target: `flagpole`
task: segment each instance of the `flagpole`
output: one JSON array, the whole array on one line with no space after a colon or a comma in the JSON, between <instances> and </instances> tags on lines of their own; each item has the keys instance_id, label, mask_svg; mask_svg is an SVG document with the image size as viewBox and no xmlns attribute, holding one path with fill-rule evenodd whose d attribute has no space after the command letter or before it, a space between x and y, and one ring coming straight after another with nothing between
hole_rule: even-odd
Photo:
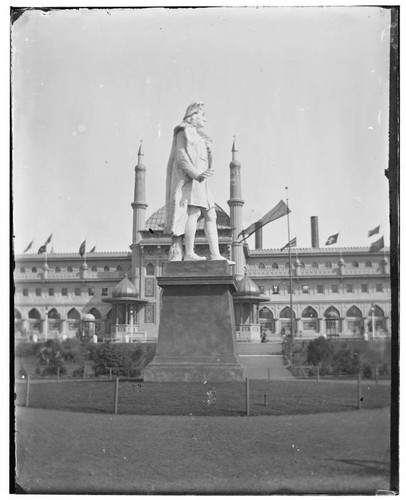
<instances>
[{"instance_id":1,"label":"flagpole","mask_svg":"<svg viewBox=\"0 0 406 500\"><path fill-rule=\"evenodd\" d=\"M287 218L288 232L288 236L289 266L289 270L290 292L290 301L291 323L291 331L292 341L294 338L293 314L293 300L292 295L293 291L292 286L292 272L291 255L290 234L290 230L289 209L289 200L287 197L286 202L288 209ZM284 187L287 191L288 193L288 187Z\"/></svg>"}]
</instances>

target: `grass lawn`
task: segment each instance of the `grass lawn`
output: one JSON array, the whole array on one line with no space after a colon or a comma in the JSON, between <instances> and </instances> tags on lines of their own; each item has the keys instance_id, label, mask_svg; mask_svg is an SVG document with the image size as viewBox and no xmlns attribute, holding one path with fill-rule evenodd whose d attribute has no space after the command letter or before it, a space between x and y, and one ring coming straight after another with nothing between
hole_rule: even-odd
<instances>
[{"instance_id":1,"label":"grass lawn","mask_svg":"<svg viewBox=\"0 0 406 500\"><path fill-rule=\"evenodd\" d=\"M16 410L17 470L17 481L26 493L83 494L89 493L110 494L161 494L165 493L210 494L348 494L375 494L378 489L390 489L390 412L388 408L368 410L302 415L264 416L237 418L194 416L165 416L115 415L47 410L21 407Z\"/></svg>"},{"instance_id":2,"label":"grass lawn","mask_svg":"<svg viewBox=\"0 0 406 500\"><path fill-rule=\"evenodd\" d=\"M118 414L148 415L241 416L246 414L245 382L225 383L146 383L120 379L118 407ZM358 408L358 394L356 381L322 381L286 380L272 381L250 380L250 412L251 416L310 414L353 410ZM115 381L94 381L39 382L30 383L29 406L35 408L101 413L114 413ZM390 385L383 383L376 385L374 381L362 381L362 409L384 408L390 405ZM24 407L26 399L26 383L18 382L16 392L16 404Z\"/></svg>"}]
</instances>

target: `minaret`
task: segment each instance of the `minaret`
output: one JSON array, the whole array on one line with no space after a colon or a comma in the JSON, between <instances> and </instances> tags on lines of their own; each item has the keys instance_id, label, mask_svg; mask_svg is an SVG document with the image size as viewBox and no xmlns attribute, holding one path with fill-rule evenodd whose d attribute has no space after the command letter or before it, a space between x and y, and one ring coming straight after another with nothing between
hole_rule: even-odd
<instances>
[{"instance_id":1,"label":"minaret","mask_svg":"<svg viewBox=\"0 0 406 500\"><path fill-rule=\"evenodd\" d=\"M230 219L232 230L232 250L231 259L236 263L234 271L236 278L239 279L243 278L244 274L244 268L246 264L243 246L243 243L238 243L238 238L239 233L243 230L242 223L242 208L244 204L241 193L241 165L239 161L234 137L232 149L232 160L230 164L230 199L228 202L230 209Z\"/></svg>"},{"instance_id":2,"label":"minaret","mask_svg":"<svg viewBox=\"0 0 406 500\"><path fill-rule=\"evenodd\" d=\"M146 168L142 160L144 154L141 141L138 153L138 162L135 168L135 176L134 199L133 203L131 205L133 209L133 223L132 244L130 247L132 251L132 271L130 277L138 288L138 286L140 259L140 249L138 244L141 238L139 231L145 229L145 215L148 204L146 202L145 176Z\"/></svg>"}]
</instances>

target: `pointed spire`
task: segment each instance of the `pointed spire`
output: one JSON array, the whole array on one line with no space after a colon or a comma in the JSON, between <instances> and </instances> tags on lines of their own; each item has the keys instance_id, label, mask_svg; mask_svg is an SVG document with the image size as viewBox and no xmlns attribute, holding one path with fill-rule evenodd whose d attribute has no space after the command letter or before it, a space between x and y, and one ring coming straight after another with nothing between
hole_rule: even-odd
<instances>
[{"instance_id":1,"label":"pointed spire","mask_svg":"<svg viewBox=\"0 0 406 500\"><path fill-rule=\"evenodd\" d=\"M144 153L142 145L143 141L144 140L140 140L140 144L138 152L138 156L144 156Z\"/></svg>"},{"instance_id":2,"label":"pointed spire","mask_svg":"<svg viewBox=\"0 0 406 500\"><path fill-rule=\"evenodd\" d=\"M232 153L232 162L238 163L238 150L236 146L236 142L235 137L236 137L234 134L233 138Z\"/></svg>"}]
</instances>

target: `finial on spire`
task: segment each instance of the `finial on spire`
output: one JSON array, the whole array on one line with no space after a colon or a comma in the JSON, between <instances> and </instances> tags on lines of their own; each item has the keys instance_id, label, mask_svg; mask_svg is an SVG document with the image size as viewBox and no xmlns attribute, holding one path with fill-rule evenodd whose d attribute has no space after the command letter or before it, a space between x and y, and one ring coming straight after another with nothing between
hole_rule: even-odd
<instances>
[{"instance_id":1,"label":"finial on spire","mask_svg":"<svg viewBox=\"0 0 406 500\"><path fill-rule=\"evenodd\" d=\"M140 140L140 144L138 152L138 156L144 155L143 148L142 146L143 140Z\"/></svg>"},{"instance_id":2,"label":"finial on spire","mask_svg":"<svg viewBox=\"0 0 406 500\"><path fill-rule=\"evenodd\" d=\"M234 134L233 139L232 152L236 152L238 151L236 147L236 143L235 139L236 137Z\"/></svg>"}]
</instances>

